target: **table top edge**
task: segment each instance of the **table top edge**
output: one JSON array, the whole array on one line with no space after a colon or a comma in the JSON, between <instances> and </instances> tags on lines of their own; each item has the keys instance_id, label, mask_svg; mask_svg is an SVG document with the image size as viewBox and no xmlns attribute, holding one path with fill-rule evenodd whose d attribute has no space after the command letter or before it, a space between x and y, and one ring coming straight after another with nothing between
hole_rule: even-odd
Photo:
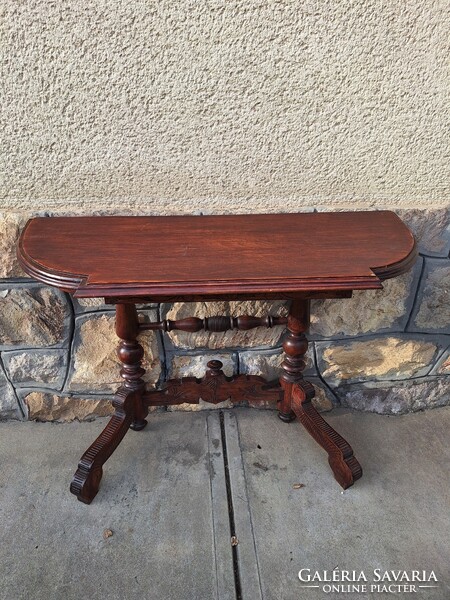
<instances>
[{"instance_id":1,"label":"table top edge","mask_svg":"<svg viewBox=\"0 0 450 600\"><path fill-rule=\"evenodd\" d=\"M279 294L282 299L287 293L335 290L379 289L383 280L398 276L408 271L414 263L418 254L414 237L395 212L387 210L381 211L359 211L364 212L391 213L400 221L411 235L412 245L409 253L401 260L391 264L370 266L371 274L365 277L328 277L288 279L284 278L260 279L231 279L223 281L217 280L210 284L203 281L144 282L102 283L89 284L88 274L59 271L41 264L28 254L24 246L27 230L31 223L38 219L61 218L91 218L152 218L150 217L36 217L29 220L22 231L17 248L17 254L19 262L24 271L33 278L43 283L60 289L81 298L105 297L148 296L165 296L181 297L188 296L203 297L236 294L246 295L254 293L272 295ZM218 217L235 217L240 215L210 215ZM188 215L202 220L202 216ZM358 210L345 212L358 214ZM276 213L267 213L272 218ZM330 212L321 214L343 214ZM313 213L293 213L309 215ZM288 215L292 213L282 213Z\"/></svg>"}]
</instances>

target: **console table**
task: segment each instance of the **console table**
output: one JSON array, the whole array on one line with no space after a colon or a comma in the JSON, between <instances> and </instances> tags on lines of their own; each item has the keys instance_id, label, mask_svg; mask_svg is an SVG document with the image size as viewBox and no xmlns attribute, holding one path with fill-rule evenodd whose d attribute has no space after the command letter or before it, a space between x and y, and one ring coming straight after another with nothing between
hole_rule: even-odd
<instances>
[{"instance_id":1,"label":"console table","mask_svg":"<svg viewBox=\"0 0 450 600\"><path fill-rule=\"evenodd\" d=\"M350 298L353 290L382 288L382 280L400 275L412 266L416 258L415 239L397 215L389 211L325 213L144 217L60 217L31 219L23 230L18 247L18 256L24 271L35 279L81 298L102 297L116 308L116 331L119 338L118 355L122 365L120 373L124 381L113 402L115 412L103 431L81 458L70 488L80 501L90 503L97 493L104 465L130 428L138 432L145 427L149 407L199 402L199 398L215 404L227 399L232 401L274 399L278 402L280 420L287 422L297 418L316 441L326 450L331 468L338 483L345 489L362 476L362 470L349 444L329 426L313 406L314 387L301 376L308 344L305 334L309 323L310 300L316 298ZM284 359L279 382L267 382L262 377L245 375L225 377L220 361L210 361L203 380L190 377L166 382L161 389L146 390L141 363L144 353L137 337L142 330L224 331L235 328L245 330L260 326L271 327L280 324L287 324L283 340ZM178 301L286 299L291 301L288 317L221 316L146 323L139 322L136 303Z\"/></svg>"}]
</instances>

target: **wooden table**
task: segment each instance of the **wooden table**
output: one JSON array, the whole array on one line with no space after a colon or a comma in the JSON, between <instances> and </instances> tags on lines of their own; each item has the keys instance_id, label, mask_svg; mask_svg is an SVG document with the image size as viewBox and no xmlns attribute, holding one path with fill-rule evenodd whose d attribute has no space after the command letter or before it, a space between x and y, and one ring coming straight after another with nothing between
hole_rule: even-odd
<instances>
[{"instance_id":1,"label":"wooden table","mask_svg":"<svg viewBox=\"0 0 450 600\"><path fill-rule=\"evenodd\" d=\"M28 222L20 238L18 253L22 268L35 279L81 298L101 297L116 306L116 331L120 340L118 354L122 367L120 372L124 381L113 402L115 412L104 430L81 458L70 489L82 502L90 503L98 492L103 466L130 428L137 431L145 427L149 407L199 402L199 398L215 404L229 398L233 401L275 399L279 402L279 418L287 423L297 417L314 439L326 450L335 478L344 489L362 476L362 470L349 444L325 422L313 407L314 387L302 377L308 343L305 335L309 322L310 298L350 298L353 290L382 288L382 280L400 275L412 266L416 258L414 238L402 221L391 211L327 213L205 216L133 217L76 217L34 218ZM259 326L271 327L278 324L287 324L283 340L284 359L279 382L267 382L262 377L245 375L225 377L220 361L210 361L204 379L188 378L167 381L161 390L145 390L142 367L143 349L137 338L142 330L224 331L231 329L247 330ZM144 302L177 302L257 299L291 299L289 317L220 316L145 323L139 322L136 304Z\"/></svg>"}]
</instances>

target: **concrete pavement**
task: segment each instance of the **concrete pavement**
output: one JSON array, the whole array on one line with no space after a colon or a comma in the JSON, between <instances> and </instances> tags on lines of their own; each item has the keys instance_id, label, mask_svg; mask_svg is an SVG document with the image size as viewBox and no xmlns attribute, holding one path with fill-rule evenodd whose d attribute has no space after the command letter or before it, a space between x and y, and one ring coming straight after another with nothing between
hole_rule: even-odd
<instances>
[{"instance_id":1,"label":"concrete pavement","mask_svg":"<svg viewBox=\"0 0 450 600\"><path fill-rule=\"evenodd\" d=\"M450 500L448 432L450 424L450 407L411 415L391 417L337 410L325 417L352 445L364 471L363 478L344 493L332 477L324 452L297 423L283 424L272 411L244 409L190 413L159 413L150 415L148 427L141 432L129 432L104 469L104 475L99 494L89 507L79 502L67 490L78 459L106 423L104 419L91 423L51 424L8 422L0 424L0 600L117 600L153 599L172 600L322 600L326 598L387 598L395 595L379 592L327 593L321 581L318 589L300 581L297 574L334 569L363 571L370 580L374 570L434 571L438 580L436 586L394 596L435 600L450 599ZM237 538L237 546L230 543L233 533Z\"/></svg>"}]
</instances>

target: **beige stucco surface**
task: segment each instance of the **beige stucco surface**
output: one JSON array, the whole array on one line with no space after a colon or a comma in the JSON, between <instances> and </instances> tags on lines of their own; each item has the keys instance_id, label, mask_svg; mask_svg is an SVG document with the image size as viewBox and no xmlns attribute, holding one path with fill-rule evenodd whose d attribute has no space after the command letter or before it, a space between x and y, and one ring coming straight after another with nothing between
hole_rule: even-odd
<instances>
[{"instance_id":1,"label":"beige stucco surface","mask_svg":"<svg viewBox=\"0 0 450 600\"><path fill-rule=\"evenodd\" d=\"M289 211L311 206L408 207L448 205L449 39L449 4L443 0L410 0L393 3L375 0L295 1L216 0L212 1L90 1L6 0L0 9L2 65L1 104L1 208L19 210L109 210L158 212Z\"/></svg>"}]
</instances>

